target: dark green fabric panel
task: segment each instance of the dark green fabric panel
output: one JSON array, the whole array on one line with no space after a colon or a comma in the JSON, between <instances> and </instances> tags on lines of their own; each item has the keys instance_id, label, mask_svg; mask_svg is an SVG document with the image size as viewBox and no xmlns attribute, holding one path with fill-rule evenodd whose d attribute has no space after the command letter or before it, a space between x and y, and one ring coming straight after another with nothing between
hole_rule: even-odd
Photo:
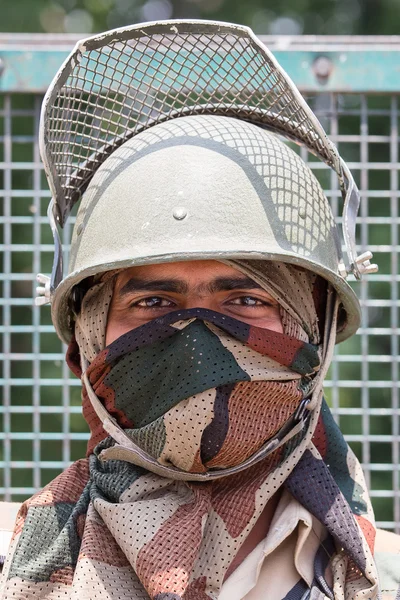
<instances>
[{"instance_id":1,"label":"dark green fabric panel","mask_svg":"<svg viewBox=\"0 0 400 600\"><path fill-rule=\"evenodd\" d=\"M326 434L327 442L327 448L324 460L350 506L354 514L359 515L367 514L367 506L364 498L365 491L358 482L351 477L347 461L347 456L349 448L338 426L334 420L333 416L325 400L323 400L321 414Z\"/></svg>"},{"instance_id":2,"label":"dark green fabric panel","mask_svg":"<svg viewBox=\"0 0 400 600\"><path fill-rule=\"evenodd\" d=\"M127 432L130 438L144 450L157 459L161 454L165 445L166 437L166 431L163 417L159 417L159 418L147 425L139 429L128 429Z\"/></svg>"},{"instance_id":3,"label":"dark green fabric panel","mask_svg":"<svg viewBox=\"0 0 400 600\"><path fill-rule=\"evenodd\" d=\"M92 501L98 498L102 498L108 501L118 503L122 493L140 477L147 472L143 469L125 461L113 460L101 461L98 457L102 450L113 446L115 442L110 438L108 438L96 446L95 452L89 459L91 484L90 487L90 497Z\"/></svg>"},{"instance_id":4,"label":"dark green fabric panel","mask_svg":"<svg viewBox=\"0 0 400 600\"><path fill-rule=\"evenodd\" d=\"M143 427L164 414L183 399L211 388L230 383L250 380L249 375L239 367L233 355L221 343L218 337L200 320L196 320L169 338L141 348L122 357L104 380L104 384L115 392L115 405L138 427Z\"/></svg>"},{"instance_id":5,"label":"dark green fabric panel","mask_svg":"<svg viewBox=\"0 0 400 600\"><path fill-rule=\"evenodd\" d=\"M38 582L50 581L51 574L57 570L75 566L78 557L80 542L76 531L74 515L77 511L78 506L70 503L58 503L52 506L36 506L29 508L26 520L9 574L9 579L15 576L27 580Z\"/></svg>"}]
</instances>

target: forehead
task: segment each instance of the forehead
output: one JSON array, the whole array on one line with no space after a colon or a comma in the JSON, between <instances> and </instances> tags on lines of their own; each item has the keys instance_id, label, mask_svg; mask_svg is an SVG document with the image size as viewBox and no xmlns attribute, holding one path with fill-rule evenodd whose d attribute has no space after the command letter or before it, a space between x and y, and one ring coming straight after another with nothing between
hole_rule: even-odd
<instances>
[{"instance_id":1,"label":"forehead","mask_svg":"<svg viewBox=\"0 0 400 600\"><path fill-rule=\"evenodd\" d=\"M153 280L158 281L161 279L176 279L199 283L212 280L223 277L243 277L243 274L237 269L231 266L215 260L202 260L198 261L187 261L168 263L146 265L126 268L118 273L116 284L116 288L119 289L130 280L136 278L149 281Z\"/></svg>"}]
</instances>

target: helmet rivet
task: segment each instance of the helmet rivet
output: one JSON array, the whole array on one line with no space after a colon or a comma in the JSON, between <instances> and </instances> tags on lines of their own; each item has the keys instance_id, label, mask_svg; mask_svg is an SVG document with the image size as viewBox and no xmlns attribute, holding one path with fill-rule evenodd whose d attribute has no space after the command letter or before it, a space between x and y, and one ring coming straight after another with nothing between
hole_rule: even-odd
<instances>
[{"instance_id":1,"label":"helmet rivet","mask_svg":"<svg viewBox=\"0 0 400 600\"><path fill-rule=\"evenodd\" d=\"M188 213L187 214L187 209L183 207L178 207L173 210L173 217L177 220L181 220L185 219Z\"/></svg>"},{"instance_id":2,"label":"helmet rivet","mask_svg":"<svg viewBox=\"0 0 400 600\"><path fill-rule=\"evenodd\" d=\"M304 207L300 207L298 213L300 218L305 219L306 217L306 211Z\"/></svg>"},{"instance_id":3,"label":"helmet rivet","mask_svg":"<svg viewBox=\"0 0 400 600\"><path fill-rule=\"evenodd\" d=\"M83 231L84 227L83 223L79 224L79 225L77 229L77 236L80 236Z\"/></svg>"}]
</instances>

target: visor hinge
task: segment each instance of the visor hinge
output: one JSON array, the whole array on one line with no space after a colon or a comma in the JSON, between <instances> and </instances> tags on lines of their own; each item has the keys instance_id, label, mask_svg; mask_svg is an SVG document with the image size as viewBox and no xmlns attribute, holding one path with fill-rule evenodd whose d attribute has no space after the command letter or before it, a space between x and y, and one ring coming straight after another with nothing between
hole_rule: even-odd
<instances>
[{"instance_id":1,"label":"visor hinge","mask_svg":"<svg viewBox=\"0 0 400 600\"><path fill-rule=\"evenodd\" d=\"M338 269L339 273L343 278L347 278L348 274L352 274L357 278L355 279L360 279L362 275L366 275L378 272L378 265L370 262L373 257L372 252L367 251L359 255L355 260L355 264L353 263L347 268L342 260L339 263Z\"/></svg>"},{"instance_id":2,"label":"visor hinge","mask_svg":"<svg viewBox=\"0 0 400 600\"><path fill-rule=\"evenodd\" d=\"M51 292L50 277L40 273L36 276L36 280L42 285L37 287L36 289L35 306L42 306L47 304L51 304Z\"/></svg>"},{"instance_id":3,"label":"visor hinge","mask_svg":"<svg viewBox=\"0 0 400 600\"><path fill-rule=\"evenodd\" d=\"M370 260L374 257L371 251L366 251L357 257L355 261L356 264L356 268L354 268L354 265L351 265L351 270L355 273L356 269L360 275L369 274L378 272L378 264L371 264Z\"/></svg>"}]
</instances>

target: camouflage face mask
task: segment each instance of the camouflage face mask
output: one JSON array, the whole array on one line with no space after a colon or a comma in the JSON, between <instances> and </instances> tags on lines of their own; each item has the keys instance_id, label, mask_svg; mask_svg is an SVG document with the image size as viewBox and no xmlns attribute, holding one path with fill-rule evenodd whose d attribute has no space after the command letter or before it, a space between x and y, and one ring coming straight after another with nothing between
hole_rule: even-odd
<instances>
[{"instance_id":1,"label":"camouflage face mask","mask_svg":"<svg viewBox=\"0 0 400 600\"><path fill-rule=\"evenodd\" d=\"M128 438L161 464L192 473L204 473L209 469L233 467L243 463L283 427L298 408L306 393L310 391L313 376L319 369L318 347L281 333L252 326L210 310L192 309L172 313L124 334L101 352L89 366L86 373L89 385L106 410L106 414L120 424ZM92 412L96 402L86 389L84 405L85 418L90 422L94 445L104 436L100 420L95 428ZM280 435L287 435L288 425Z\"/></svg>"}]
</instances>

